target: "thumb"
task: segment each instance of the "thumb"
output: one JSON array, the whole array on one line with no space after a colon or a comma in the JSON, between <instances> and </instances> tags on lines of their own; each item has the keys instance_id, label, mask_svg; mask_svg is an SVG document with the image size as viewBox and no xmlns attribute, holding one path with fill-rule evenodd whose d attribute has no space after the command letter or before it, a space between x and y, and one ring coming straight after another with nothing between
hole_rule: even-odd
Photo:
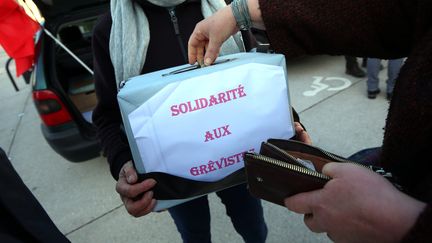
<instances>
[{"instance_id":1,"label":"thumb","mask_svg":"<svg viewBox=\"0 0 432 243\"><path fill-rule=\"evenodd\" d=\"M128 161L123 167L123 171L126 179L128 183L129 184L133 184L137 182L138 177L135 169L133 165L132 161Z\"/></svg>"},{"instance_id":2,"label":"thumb","mask_svg":"<svg viewBox=\"0 0 432 243\"><path fill-rule=\"evenodd\" d=\"M325 164L323 168L322 169L322 173L332 178L335 178L342 177L344 169L346 165L347 164L342 163L332 162Z\"/></svg>"},{"instance_id":3,"label":"thumb","mask_svg":"<svg viewBox=\"0 0 432 243\"><path fill-rule=\"evenodd\" d=\"M315 201L315 199L320 192L318 191L320 190L315 190L315 191L300 193L289 197L284 199L284 203L287 208L291 211L301 214L307 214L312 213L312 208Z\"/></svg>"}]
</instances>

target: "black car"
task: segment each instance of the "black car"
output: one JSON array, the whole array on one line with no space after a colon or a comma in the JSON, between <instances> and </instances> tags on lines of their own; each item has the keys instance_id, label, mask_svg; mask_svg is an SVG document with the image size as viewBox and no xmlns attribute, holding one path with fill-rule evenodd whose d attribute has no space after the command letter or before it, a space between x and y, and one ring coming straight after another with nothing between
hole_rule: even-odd
<instances>
[{"instance_id":1,"label":"black car","mask_svg":"<svg viewBox=\"0 0 432 243\"><path fill-rule=\"evenodd\" d=\"M56 41L45 32L41 31L36 40L36 59L34 68L30 78L32 84L33 100L42 121L41 126L43 135L48 143L56 152L69 161L78 162L87 160L99 156L101 151L99 142L96 136L96 131L91 121L91 113L97 102L94 86L94 79L92 73L92 59L91 40L93 27L99 16L108 10L110 0L34 0L45 19L44 26L61 44ZM62 44L78 57L89 69L87 69L63 48Z\"/></svg>"}]
</instances>

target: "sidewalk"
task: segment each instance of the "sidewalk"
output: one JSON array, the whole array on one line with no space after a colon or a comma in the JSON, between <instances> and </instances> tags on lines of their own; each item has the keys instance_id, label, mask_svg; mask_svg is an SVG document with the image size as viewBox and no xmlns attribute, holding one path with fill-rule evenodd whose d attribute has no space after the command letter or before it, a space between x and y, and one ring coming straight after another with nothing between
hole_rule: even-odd
<instances>
[{"instance_id":1,"label":"sidewalk","mask_svg":"<svg viewBox=\"0 0 432 243\"><path fill-rule=\"evenodd\" d=\"M0 145L8 154L18 172L59 228L72 242L85 243L170 242L182 242L172 220L167 212L155 213L137 219L128 215L114 189L115 185L104 158L98 158L81 163L71 163L58 156L48 145L40 132L40 121L31 99L31 86L25 84L21 78L17 80L20 91L15 92L3 68L8 56L0 49L0 105L2 112L0 119ZM319 56L290 62L288 68L292 104L299 114L303 123L312 137L314 144L342 156L347 156L365 147L377 146L381 144L388 103L382 93L374 100L367 99L365 80L352 78L344 74L344 57ZM303 218L280 206L264 202L265 217L269 228L268 243L289 242L329 242L325 234L316 234L309 232L303 223ZM242 242L241 238L234 230L219 199L213 194L209 196L212 220L212 232L213 242Z\"/></svg>"}]
</instances>

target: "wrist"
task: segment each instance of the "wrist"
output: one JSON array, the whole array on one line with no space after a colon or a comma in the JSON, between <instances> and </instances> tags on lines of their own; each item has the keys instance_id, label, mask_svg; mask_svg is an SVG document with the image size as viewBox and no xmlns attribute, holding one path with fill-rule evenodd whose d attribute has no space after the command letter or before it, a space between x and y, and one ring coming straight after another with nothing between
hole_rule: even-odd
<instances>
[{"instance_id":1,"label":"wrist","mask_svg":"<svg viewBox=\"0 0 432 243\"><path fill-rule=\"evenodd\" d=\"M388 229L385 231L389 232L393 232L390 237L391 241L399 242L409 233L416 224L419 217L426 207L426 204L411 197L407 195L403 194L402 198L398 200L399 204L397 208L394 210L395 218L393 218L393 223L387 225Z\"/></svg>"},{"instance_id":2,"label":"wrist","mask_svg":"<svg viewBox=\"0 0 432 243\"><path fill-rule=\"evenodd\" d=\"M110 165L110 170L112 177L116 180L118 180L118 177L120 172L122 168L128 161L132 160L132 157L131 152L128 148L128 150L121 151L117 153L115 157L110 157L109 156L108 161Z\"/></svg>"},{"instance_id":3,"label":"wrist","mask_svg":"<svg viewBox=\"0 0 432 243\"><path fill-rule=\"evenodd\" d=\"M405 236L415 225L419 217L425 209L427 205L424 203L419 201L412 198L410 198L411 202L407 205L407 208L402 217L401 218L405 219L401 223L401 228L402 236Z\"/></svg>"},{"instance_id":4,"label":"wrist","mask_svg":"<svg viewBox=\"0 0 432 243\"><path fill-rule=\"evenodd\" d=\"M233 0L230 7L238 29L243 30L248 30L253 27L260 29L266 29L262 20L261 13L258 0Z\"/></svg>"},{"instance_id":5,"label":"wrist","mask_svg":"<svg viewBox=\"0 0 432 243\"><path fill-rule=\"evenodd\" d=\"M430 232L430 226L432 222L432 205L428 204L416 220L415 224L413 226L404 237L401 242L405 243L412 242L432 242L432 237L429 232Z\"/></svg>"},{"instance_id":6,"label":"wrist","mask_svg":"<svg viewBox=\"0 0 432 243\"><path fill-rule=\"evenodd\" d=\"M231 30L230 35L234 35L236 33L240 30L238 27L237 22L234 15L231 3L230 5L228 5L219 11L222 16L224 16L220 18L228 20L224 22L224 27L227 29Z\"/></svg>"},{"instance_id":7,"label":"wrist","mask_svg":"<svg viewBox=\"0 0 432 243\"><path fill-rule=\"evenodd\" d=\"M259 4L259 0L246 0L248 3L248 7L250 18L251 18L252 26L259 29L265 29L265 27L262 19L261 12Z\"/></svg>"},{"instance_id":8,"label":"wrist","mask_svg":"<svg viewBox=\"0 0 432 243\"><path fill-rule=\"evenodd\" d=\"M249 30L252 26L251 18L249 12L248 1L246 0L233 0L231 4L231 10L235 20L238 29L245 31Z\"/></svg>"}]
</instances>

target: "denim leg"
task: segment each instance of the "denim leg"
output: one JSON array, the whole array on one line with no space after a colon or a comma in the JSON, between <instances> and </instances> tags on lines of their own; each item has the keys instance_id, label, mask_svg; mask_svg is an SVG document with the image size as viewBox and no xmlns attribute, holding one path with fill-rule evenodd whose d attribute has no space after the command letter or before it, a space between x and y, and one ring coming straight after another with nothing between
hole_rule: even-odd
<instances>
[{"instance_id":1,"label":"denim leg","mask_svg":"<svg viewBox=\"0 0 432 243\"><path fill-rule=\"evenodd\" d=\"M395 83L396 78L398 77L399 71L403 63L403 58L399 58L401 59L392 59L388 61L388 72L387 89L387 93L392 93Z\"/></svg>"},{"instance_id":2,"label":"denim leg","mask_svg":"<svg viewBox=\"0 0 432 243\"><path fill-rule=\"evenodd\" d=\"M379 75L381 59L372 58L368 58L367 61L367 78L368 76L367 83L367 91L375 91L379 89L379 80L378 75Z\"/></svg>"},{"instance_id":3,"label":"denim leg","mask_svg":"<svg viewBox=\"0 0 432 243\"><path fill-rule=\"evenodd\" d=\"M369 166L370 165L378 165L382 149L380 148L382 147L373 147L371 148L367 148L359 151L353 154L347 158L349 160L361 163L361 164Z\"/></svg>"},{"instance_id":4,"label":"denim leg","mask_svg":"<svg viewBox=\"0 0 432 243\"><path fill-rule=\"evenodd\" d=\"M169 212L174 221L177 228L180 233L184 243L211 243L210 222L210 214L207 196L204 196L199 198L195 199L168 209Z\"/></svg>"},{"instance_id":5,"label":"denim leg","mask_svg":"<svg viewBox=\"0 0 432 243\"><path fill-rule=\"evenodd\" d=\"M240 185L236 186L217 192L217 194L226 208L226 214L230 217L235 229L243 238L246 243L263 243L266 239L268 231L264 219L263 209L260 200L250 195L245 183Z\"/></svg>"}]
</instances>

